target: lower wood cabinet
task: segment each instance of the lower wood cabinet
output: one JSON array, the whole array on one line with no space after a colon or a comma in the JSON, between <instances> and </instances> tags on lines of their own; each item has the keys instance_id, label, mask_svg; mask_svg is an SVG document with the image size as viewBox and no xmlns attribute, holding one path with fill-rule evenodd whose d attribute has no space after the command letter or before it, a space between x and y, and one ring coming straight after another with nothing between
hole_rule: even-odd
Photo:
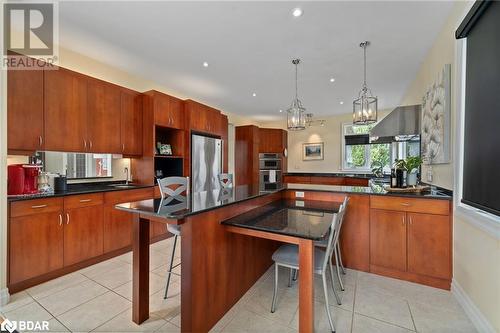
<instances>
[{"instance_id":1,"label":"lower wood cabinet","mask_svg":"<svg viewBox=\"0 0 500 333\"><path fill-rule=\"evenodd\" d=\"M63 245L64 229L62 221L62 211L34 214L11 218L9 226L9 279L10 283L17 282L25 280L54 271L63 267Z\"/></svg>"},{"instance_id":2,"label":"lower wood cabinet","mask_svg":"<svg viewBox=\"0 0 500 333\"><path fill-rule=\"evenodd\" d=\"M396 211L388 211L372 209L370 213L370 264L378 266L402 271L406 271L406 230L405 213Z\"/></svg>"},{"instance_id":3,"label":"lower wood cabinet","mask_svg":"<svg viewBox=\"0 0 500 333\"><path fill-rule=\"evenodd\" d=\"M66 218L66 223L64 226L64 265L68 266L103 254L103 205L71 209L65 212Z\"/></svg>"}]
</instances>

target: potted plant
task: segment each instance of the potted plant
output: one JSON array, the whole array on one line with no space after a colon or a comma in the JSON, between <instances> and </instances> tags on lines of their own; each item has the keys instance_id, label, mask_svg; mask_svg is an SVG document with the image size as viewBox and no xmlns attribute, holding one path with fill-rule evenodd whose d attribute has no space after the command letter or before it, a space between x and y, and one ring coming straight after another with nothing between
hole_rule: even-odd
<instances>
[{"instance_id":1,"label":"potted plant","mask_svg":"<svg viewBox=\"0 0 500 333\"><path fill-rule=\"evenodd\" d=\"M404 164L405 164L405 168L407 171L407 182L408 186L413 186L417 185L417 176L419 169L419 168L422 163L422 158L419 156L411 156L407 157Z\"/></svg>"}]
</instances>

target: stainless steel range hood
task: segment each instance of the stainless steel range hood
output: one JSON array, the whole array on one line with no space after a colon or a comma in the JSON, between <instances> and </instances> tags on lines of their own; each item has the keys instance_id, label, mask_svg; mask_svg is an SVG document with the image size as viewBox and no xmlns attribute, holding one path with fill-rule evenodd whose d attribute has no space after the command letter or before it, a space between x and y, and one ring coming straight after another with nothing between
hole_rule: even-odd
<instances>
[{"instance_id":1,"label":"stainless steel range hood","mask_svg":"<svg viewBox=\"0 0 500 333\"><path fill-rule=\"evenodd\" d=\"M401 106L396 108L371 129L370 134L370 142L375 143L385 143L397 141L405 141L416 138L414 137L421 134L421 105L412 105L410 106Z\"/></svg>"}]
</instances>

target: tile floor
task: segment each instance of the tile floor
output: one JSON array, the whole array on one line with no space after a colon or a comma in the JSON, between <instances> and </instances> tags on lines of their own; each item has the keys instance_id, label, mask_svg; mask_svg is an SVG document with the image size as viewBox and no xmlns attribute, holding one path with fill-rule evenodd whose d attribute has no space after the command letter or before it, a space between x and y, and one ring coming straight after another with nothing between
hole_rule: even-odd
<instances>
[{"instance_id":1,"label":"tile floor","mask_svg":"<svg viewBox=\"0 0 500 333\"><path fill-rule=\"evenodd\" d=\"M179 277L172 276L171 297L164 301L163 296L167 267L172 240L167 240L151 245L150 306L151 318L140 326L131 323L131 252L37 286L11 296L11 302L0 309L1 315L12 320L48 320L51 332L180 332L180 288ZM344 278L346 291L342 293L343 303L340 307L334 301L333 291L329 290L330 308L338 333L350 332L354 333L429 332L472 333L476 330L450 292L349 269ZM277 309L275 313L270 313L273 285L273 269L271 267L211 331L214 332L298 332L298 285L287 288L287 270L280 271L280 276ZM326 316L325 303L320 279L316 279L315 312L315 326L317 332L329 332L329 327ZM180 274L180 266L176 269Z\"/></svg>"}]
</instances>

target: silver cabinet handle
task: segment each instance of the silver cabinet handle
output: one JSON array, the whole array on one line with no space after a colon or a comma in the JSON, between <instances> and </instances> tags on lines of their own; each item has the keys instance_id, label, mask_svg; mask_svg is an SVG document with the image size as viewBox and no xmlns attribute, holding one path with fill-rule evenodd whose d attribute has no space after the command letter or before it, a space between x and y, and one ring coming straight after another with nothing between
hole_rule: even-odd
<instances>
[{"instance_id":1,"label":"silver cabinet handle","mask_svg":"<svg viewBox=\"0 0 500 333\"><path fill-rule=\"evenodd\" d=\"M81 199L79 202L81 203L90 202L93 200L91 199Z\"/></svg>"},{"instance_id":2,"label":"silver cabinet handle","mask_svg":"<svg viewBox=\"0 0 500 333\"><path fill-rule=\"evenodd\" d=\"M410 206L410 203L401 203L402 206Z\"/></svg>"},{"instance_id":3,"label":"silver cabinet handle","mask_svg":"<svg viewBox=\"0 0 500 333\"><path fill-rule=\"evenodd\" d=\"M62 226L63 221L62 220L62 214L59 214L59 226Z\"/></svg>"},{"instance_id":4,"label":"silver cabinet handle","mask_svg":"<svg viewBox=\"0 0 500 333\"><path fill-rule=\"evenodd\" d=\"M87 142L88 141L84 140L84 147L86 150L87 146Z\"/></svg>"},{"instance_id":5,"label":"silver cabinet handle","mask_svg":"<svg viewBox=\"0 0 500 333\"><path fill-rule=\"evenodd\" d=\"M409 217L409 224L412 225L413 223L412 219L413 218Z\"/></svg>"},{"instance_id":6,"label":"silver cabinet handle","mask_svg":"<svg viewBox=\"0 0 500 333\"><path fill-rule=\"evenodd\" d=\"M403 216L402 223L403 227L405 224L405 216Z\"/></svg>"},{"instance_id":7,"label":"silver cabinet handle","mask_svg":"<svg viewBox=\"0 0 500 333\"><path fill-rule=\"evenodd\" d=\"M123 142L122 147L122 152L126 151L125 150L125 145Z\"/></svg>"},{"instance_id":8,"label":"silver cabinet handle","mask_svg":"<svg viewBox=\"0 0 500 333\"><path fill-rule=\"evenodd\" d=\"M68 225L70 222L70 214L68 213L66 213L66 224Z\"/></svg>"},{"instance_id":9,"label":"silver cabinet handle","mask_svg":"<svg viewBox=\"0 0 500 333\"><path fill-rule=\"evenodd\" d=\"M39 137L39 146L42 147L43 143L43 139L41 135Z\"/></svg>"},{"instance_id":10,"label":"silver cabinet handle","mask_svg":"<svg viewBox=\"0 0 500 333\"><path fill-rule=\"evenodd\" d=\"M33 209L38 209L47 207L47 204L42 204L44 205L34 205L30 207Z\"/></svg>"},{"instance_id":11,"label":"silver cabinet handle","mask_svg":"<svg viewBox=\"0 0 500 333\"><path fill-rule=\"evenodd\" d=\"M93 145L91 140L89 140L89 149L93 149L92 148Z\"/></svg>"}]
</instances>

